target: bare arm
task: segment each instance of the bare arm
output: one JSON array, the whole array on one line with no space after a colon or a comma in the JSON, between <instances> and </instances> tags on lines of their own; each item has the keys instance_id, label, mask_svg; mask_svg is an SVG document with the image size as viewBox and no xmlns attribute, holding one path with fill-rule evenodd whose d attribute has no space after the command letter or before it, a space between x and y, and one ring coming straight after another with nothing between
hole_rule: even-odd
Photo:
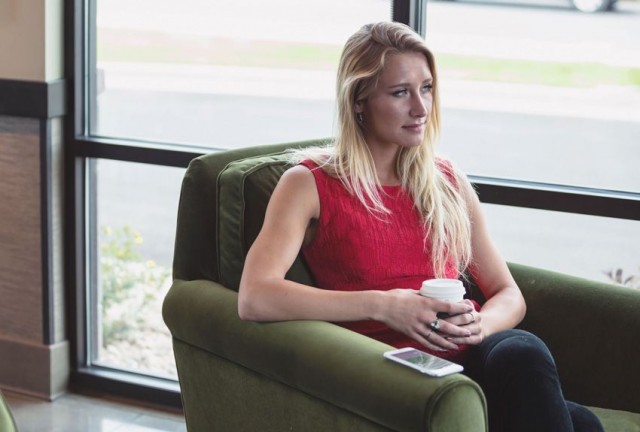
<instances>
[{"instance_id":1,"label":"bare arm","mask_svg":"<svg viewBox=\"0 0 640 432\"><path fill-rule=\"evenodd\" d=\"M367 290L356 292L345 292L320 289L289 281L284 278L303 245L310 222L319 217L320 205L313 175L308 169L299 166L286 171L274 191L268 206L263 227L247 256L240 284L238 312L241 319L259 321L271 321L305 319L314 319L332 321L350 321L372 319L380 321L434 349L440 348L427 342L425 336L431 331L427 324L436 319L436 312L463 313L471 309L467 305L446 303L419 296L413 290L401 289L386 291ZM470 331L445 322L446 327L450 333L460 336L466 335ZM445 342L444 348L455 349L455 345Z\"/></svg>"},{"instance_id":2,"label":"bare arm","mask_svg":"<svg viewBox=\"0 0 640 432\"><path fill-rule=\"evenodd\" d=\"M524 317L526 310L524 299L503 258L490 237L479 200L472 186L468 181L464 181L462 186L464 195L470 212L472 235L472 259L471 272L476 282L487 300L478 314L466 314L450 319L455 323L471 330L473 336L469 338L455 338L451 340L457 343L477 344L493 333L515 327Z\"/></svg>"},{"instance_id":3,"label":"bare arm","mask_svg":"<svg viewBox=\"0 0 640 432\"><path fill-rule=\"evenodd\" d=\"M240 284L239 295L239 314L242 319L261 321L271 321L301 319L318 319L332 321L345 321L371 319L378 304L382 300L379 292L373 291L353 293L323 290L286 280L284 277L302 247L310 222L319 216L320 205L313 175L306 167L298 166L287 171L283 176L274 190L267 209L262 230L248 253Z\"/></svg>"}]
</instances>

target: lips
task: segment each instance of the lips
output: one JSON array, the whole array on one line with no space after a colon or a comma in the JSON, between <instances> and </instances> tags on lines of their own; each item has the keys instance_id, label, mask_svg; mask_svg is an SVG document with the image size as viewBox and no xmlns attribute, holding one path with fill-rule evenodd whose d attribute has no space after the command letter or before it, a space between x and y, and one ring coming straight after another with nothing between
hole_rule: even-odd
<instances>
[{"instance_id":1,"label":"lips","mask_svg":"<svg viewBox=\"0 0 640 432\"><path fill-rule=\"evenodd\" d=\"M403 128L411 130L418 130L422 128L425 124L426 123L414 123L416 124L412 124L403 126Z\"/></svg>"}]
</instances>

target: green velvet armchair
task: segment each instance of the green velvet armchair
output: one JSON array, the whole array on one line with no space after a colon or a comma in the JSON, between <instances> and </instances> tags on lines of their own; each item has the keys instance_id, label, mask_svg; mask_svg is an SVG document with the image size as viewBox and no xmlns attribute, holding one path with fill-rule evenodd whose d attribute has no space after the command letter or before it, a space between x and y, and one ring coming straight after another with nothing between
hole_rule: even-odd
<instances>
[{"instance_id":1,"label":"green velvet armchair","mask_svg":"<svg viewBox=\"0 0 640 432\"><path fill-rule=\"evenodd\" d=\"M384 359L382 354L391 347L327 322L309 321L262 323L240 321L237 311L237 290L246 253L260 229L270 193L287 165L286 149L322 143L310 141L293 144L256 147L207 155L193 160L185 174L179 207L174 262L174 282L162 306L164 319L171 332L188 431L457 431L487 431L486 402L480 386L462 374L433 379ZM593 407L610 431L640 431L640 405L640 352L634 345L640 331L640 291L589 281L511 263L511 270L522 289L528 305L528 314L521 326L539 335L549 346L556 358L567 398ZM298 258L286 277L305 283L313 284L302 259Z\"/></svg>"},{"instance_id":2,"label":"green velvet armchair","mask_svg":"<svg viewBox=\"0 0 640 432\"><path fill-rule=\"evenodd\" d=\"M1 391L0 394L0 432L16 432L17 428L11 412L8 405Z\"/></svg>"}]
</instances>

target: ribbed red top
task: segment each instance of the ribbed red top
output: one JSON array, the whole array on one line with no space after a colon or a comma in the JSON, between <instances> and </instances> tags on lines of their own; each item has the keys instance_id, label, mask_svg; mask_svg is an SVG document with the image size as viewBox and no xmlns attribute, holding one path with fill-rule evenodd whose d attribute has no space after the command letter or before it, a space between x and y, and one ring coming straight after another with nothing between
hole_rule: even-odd
<instances>
[{"instance_id":1,"label":"ribbed red top","mask_svg":"<svg viewBox=\"0 0 640 432\"><path fill-rule=\"evenodd\" d=\"M308 167L314 175L320 202L320 214L315 238L302 252L318 287L342 291L387 290L398 288L420 289L422 281L435 277L431 259L429 241L425 244L422 220L409 195L399 186L382 186L382 196L383 204L392 212L388 215L372 215L354 195L350 194L339 179L333 178L311 161L303 161L302 165ZM409 346L428 351L416 341L376 321L344 322L340 325L398 348ZM447 267L445 277L456 278L458 272L451 262ZM462 352L433 353L460 361ZM450 176L449 165L443 169Z\"/></svg>"}]
</instances>

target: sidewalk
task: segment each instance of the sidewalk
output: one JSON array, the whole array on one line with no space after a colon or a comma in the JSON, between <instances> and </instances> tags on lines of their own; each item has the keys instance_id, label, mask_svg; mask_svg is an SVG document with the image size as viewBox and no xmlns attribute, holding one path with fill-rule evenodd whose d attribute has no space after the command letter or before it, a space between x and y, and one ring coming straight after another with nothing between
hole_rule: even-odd
<instances>
[{"instance_id":1,"label":"sidewalk","mask_svg":"<svg viewBox=\"0 0 640 432\"><path fill-rule=\"evenodd\" d=\"M334 72L267 68L252 68L163 64L123 63L104 63L98 66L104 73L105 90L123 90L233 95L308 100L333 100L335 92L335 81ZM448 80L443 76L441 91L442 106L446 108L583 118L619 121L640 122L640 90L634 87L601 86L594 88L567 88L547 86L455 80Z\"/></svg>"}]
</instances>

